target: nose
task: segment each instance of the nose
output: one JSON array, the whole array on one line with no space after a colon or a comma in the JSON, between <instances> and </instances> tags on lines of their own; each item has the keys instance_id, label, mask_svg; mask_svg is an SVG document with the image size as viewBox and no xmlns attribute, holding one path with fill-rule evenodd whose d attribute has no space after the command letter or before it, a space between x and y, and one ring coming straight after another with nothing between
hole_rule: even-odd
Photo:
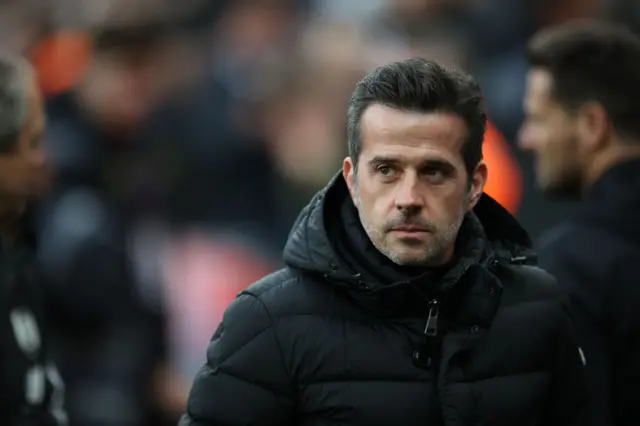
<instances>
[{"instance_id":1,"label":"nose","mask_svg":"<svg viewBox=\"0 0 640 426\"><path fill-rule=\"evenodd\" d=\"M531 150L535 147L535 142L530 130L528 130L527 125L523 124L518 133L517 139L518 141L518 145L520 149L527 150Z\"/></svg>"},{"instance_id":2,"label":"nose","mask_svg":"<svg viewBox=\"0 0 640 426\"><path fill-rule=\"evenodd\" d=\"M419 209L423 207L424 202L420 192L420 183L416 174L414 173L405 173L402 179L398 184L396 191L395 203L398 210L410 210Z\"/></svg>"}]
</instances>

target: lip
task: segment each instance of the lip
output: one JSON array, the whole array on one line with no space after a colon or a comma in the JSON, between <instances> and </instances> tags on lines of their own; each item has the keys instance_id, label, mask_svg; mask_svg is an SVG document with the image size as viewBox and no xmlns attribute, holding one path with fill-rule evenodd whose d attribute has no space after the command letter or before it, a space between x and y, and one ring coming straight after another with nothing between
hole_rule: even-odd
<instances>
[{"instance_id":1,"label":"lip","mask_svg":"<svg viewBox=\"0 0 640 426\"><path fill-rule=\"evenodd\" d=\"M408 226L410 227L401 227L393 228L392 230L393 232L409 234L419 234L428 232L423 228L417 227L412 227Z\"/></svg>"}]
</instances>

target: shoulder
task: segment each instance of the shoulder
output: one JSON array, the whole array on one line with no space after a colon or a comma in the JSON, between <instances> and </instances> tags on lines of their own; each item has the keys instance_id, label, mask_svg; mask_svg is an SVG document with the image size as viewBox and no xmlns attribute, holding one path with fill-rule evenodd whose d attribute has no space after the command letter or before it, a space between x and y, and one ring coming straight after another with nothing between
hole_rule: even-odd
<instances>
[{"instance_id":1,"label":"shoulder","mask_svg":"<svg viewBox=\"0 0 640 426\"><path fill-rule=\"evenodd\" d=\"M538 242L541 265L554 264L569 261L573 259L597 259L601 264L609 254L615 257L621 252L625 252L631 249L631 244L621 235L612 231L605 226L587 222L577 221L568 221L553 228L542 236Z\"/></svg>"},{"instance_id":2,"label":"shoulder","mask_svg":"<svg viewBox=\"0 0 640 426\"><path fill-rule=\"evenodd\" d=\"M538 265L522 264L498 264L496 267L503 280L508 280L511 285L527 287L542 288L540 289L550 290L554 288L556 284L556 280L554 276Z\"/></svg>"},{"instance_id":3,"label":"shoulder","mask_svg":"<svg viewBox=\"0 0 640 426\"><path fill-rule=\"evenodd\" d=\"M545 339L550 339L554 336L567 334L572 320L569 295L564 287L559 286L555 277L540 267L531 265L499 265L495 272L502 284L502 292L497 315L500 323L507 327L526 328L531 335L546 336Z\"/></svg>"},{"instance_id":4,"label":"shoulder","mask_svg":"<svg viewBox=\"0 0 640 426\"><path fill-rule=\"evenodd\" d=\"M293 317L303 315L321 315L323 307L331 305L326 293L331 291L328 286L304 274L300 274L288 268L284 268L268 275L254 283L238 294L225 311L221 322L212 339L209 349L209 355L219 360L224 359L235 353L249 342L259 339L264 344L265 338L269 339L273 337L276 330L280 330L277 335L285 339L292 327L301 328L300 322L294 321L288 321Z\"/></svg>"},{"instance_id":5,"label":"shoulder","mask_svg":"<svg viewBox=\"0 0 640 426\"><path fill-rule=\"evenodd\" d=\"M351 312L351 305L347 297L336 288L323 281L322 277L317 277L310 274L286 267L266 276L253 284L239 294L239 298L251 297L259 300L273 320L302 315L339 315L343 313Z\"/></svg>"},{"instance_id":6,"label":"shoulder","mask_svg":"<svg viewBox=\"0 0 640 426\"><path fill-rule=\"evenodd\" d=\"M558 284L556 278L544 269L535 265L498 264L494 272L500 280L503 286L503 305L511 305L530 302L564 302L566 295L562 288Z\"/></svg>"},{"instance_id":7,"label":"shoulder","mask_svg":"<svg viewBox=\"0 0 640 426\"><path fill-rule=\"evenodd\" d=\"M626 272L640 260L638 246L619 233L613 231L604 226L586 222L572 221L556 227L543 236L540 242L539 259L540 265L556 277L561 285L582 286L615 281L614 277L627 281L629 276L636 276Z\"/></svg>"}]
</instances>

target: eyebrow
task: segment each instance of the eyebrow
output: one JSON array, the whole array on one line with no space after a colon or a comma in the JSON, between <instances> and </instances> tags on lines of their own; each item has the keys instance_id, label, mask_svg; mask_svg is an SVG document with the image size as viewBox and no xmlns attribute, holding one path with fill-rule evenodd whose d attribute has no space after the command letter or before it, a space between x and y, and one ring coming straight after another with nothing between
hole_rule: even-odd
<instances>
[{"instance_id":1,"label":"eyebrow","mask_svg":"<svg viewBox=\"0 0 640 426\"><path fill-rule=\"evenodd\" d=\"M383 164L396 164L401 162L399 159L390 157L380 156L374 156L373 158L368 161L368 164L373 166Z\"/></svg>"},{"instance_id":2,"label":"eyebrow","mask_svg":"<svg viewBox=\"0 0 640 426\"><path fill-rule=\"evenodd\" d=\"M426 159L421 161L419 165L420 168L427 167L431 167L444 169L450 171L455 171L455 166L448 161L441 159ZM371 166L375 166L383 164L398 164L402 162L400 159L391 157L381 156L376 156L367 162Z\"/></svg>"}]
</instances>

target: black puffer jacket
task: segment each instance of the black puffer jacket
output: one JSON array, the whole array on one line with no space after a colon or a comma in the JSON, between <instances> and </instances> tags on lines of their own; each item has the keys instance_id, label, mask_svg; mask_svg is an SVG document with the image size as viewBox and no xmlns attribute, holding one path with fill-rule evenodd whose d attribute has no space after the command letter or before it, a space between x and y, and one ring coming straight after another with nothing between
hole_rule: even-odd
<instances>
[{"instance_id":1,"label":"black puffer jacket","mask_svg":"<svg viewBox=\"0 0 640 426\"><path fill-rule=\"evenodd\" d=\"M431 271L420 276L393 266L374 250L362 229L342 178L338 177L300 214L285 249L285 260L289 266L250 286L230 305L208 349L207 362L195 380L181 426L283 425L458 425L519 426L528 425L563 426L580 424L583 405L583 366L571 327L553 279L540 269L523 264L529 239L513 218L494 201L486 196L466 219L459 238L456 264L443 271Z\"/></svg>"},{"instance_id":2,"label":"black puffer jacket","mask_svg":"<svg viewBox=\"0 0 640 426\"><path fill-rule=\"evenodd\" d=\"M27 226L22 238L14 244L0 244L0 426L61 426L67 424L67 414L64 406L65 398L64 384L56 366L50 359L50 338L43 300L40 271L35 260L35 241L30 222L32 217L23 219L23 225Z\"/></svg>"}]
</instances>

